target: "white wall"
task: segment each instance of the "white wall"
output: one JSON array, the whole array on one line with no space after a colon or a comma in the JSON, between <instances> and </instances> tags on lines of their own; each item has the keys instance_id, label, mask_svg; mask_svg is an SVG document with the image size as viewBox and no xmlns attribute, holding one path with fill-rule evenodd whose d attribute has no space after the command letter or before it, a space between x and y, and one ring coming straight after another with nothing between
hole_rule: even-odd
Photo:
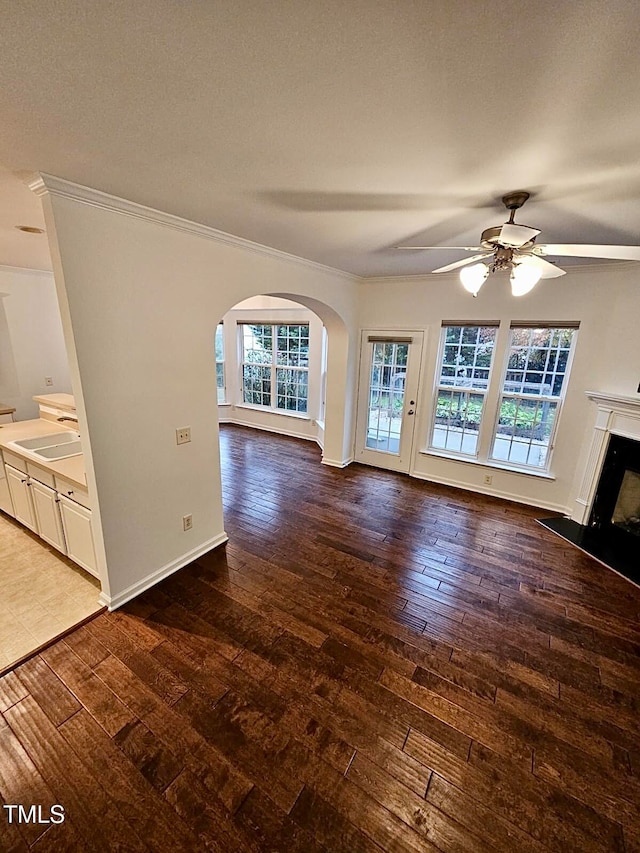
<instances>
[{"instance_id":1,"label":"white wall","mask_svg":"<svg viewBox=\"0 0 640 853\"><path fill-rule=\"evenodd\" d=\"M240 300L261 293L293 297L320 316L329 332L328 373L332 399L331 417L327 416L323 462L341 464L352 445L352 406L357 358L357 287L352 277L269 250L265 250L88 190L58 182L53 194L44 193L43 200L81 430L86 437L87 477L96 519L97 557L102 576L103 600L113 607L225 539L222 513L213 337L218 320ZM193 442L177 447L175 429L190 425ZM193 514L193 530L182 532L182 516Z\"/></svg>"},{"instance_id":2,"label":"white wall","mask_svg":"<svg viewBox=\"0 0 640 853\"><path fill-rule=\"evenodd\" d=\"M266 296L257 296L241 302L224 315L226 403L219 405L219 422L238 424L320 442L322 437L317 424L320 410L320 395L322 331L322 322L318 316L308 309L290 300ZM244 404L242 397L242 383L240 362L241 354L238 333L238 323L276 324L281 323L309 323L309 344L308 409L306 415L269 411Z\"/></svg>"},{"instance_id":3,"label":"white wall","mask_svg":"<svg viewBox=\"0 0 640 853\"><path fill-rule=\"evenodd\" d=\"M323 463L341 465L351 460L360 329L424 329L426 333L413 475L568 512L578 484L596 412L583 393L594 388L636 396L640 367L640 338L635 331L639 310L636 265L574 271L559 279L542 281L529 296L513 299L505 276L491 276L476 300L463 291L456 275L358 282L350 276L268 250L57 180L43 199L74 391L87 448L87 475L96 518L96 541L105 601L114 607L224 539L220 477L213 336L217 322L241 300L261 294L293 299L319 316L328 330L326 408ZM558 432L550 479L493 469L493 486L483 486L485 467L424 454L441 321L580 320L581 326L571 380ZM192 444L176 447L175 428L191 425ZM182 515L193 513L193 531L182 532Z\"/></svg>"},{"instance_id":4,"label":"white wall","mask_svg":"<svg viewBox=\"0 0 640 853\"><path fill-rule=\"evenodd\" d=\"M16 407L15 420L23 420L38 417L38 406L31 398L36 395L71 391L69 369L55 287L52 273L5 267L0 267L0 403ZM51 386L45 385L45 376L54 380Z\"/></svg>"},{"instance_id":5,"label":"white wall","mask_svg":"<svg viewBox=\"0 0 640 853\"><path fill-rule=\"evenodd\" d=\"M640 379L640 336L636 328L640 315L640 291L637 285L637 266L625 264L598 270L592 268L575 270L560 278L541 281L529 295L515 299L510 294L508 279L505 275L490 276L476 300L462 289L457 275L415 277L402 279L370 280L361 284L360 321L363 328L423 328L426 332L426 350L424 354L418 408L417 438L411 474L568 513L584 462L584 455L595 417L595 407L585 397L584 390L607 390L634 396ZM551 468L554 480L485 467L469 462L446 459L425 453L431 410L440 331L442 320L447 321L579 320L581 324L569 387L557 433ZM493 480L490 487L483 483L485 473L491 473Z\"/></svg>"}]
</instances>

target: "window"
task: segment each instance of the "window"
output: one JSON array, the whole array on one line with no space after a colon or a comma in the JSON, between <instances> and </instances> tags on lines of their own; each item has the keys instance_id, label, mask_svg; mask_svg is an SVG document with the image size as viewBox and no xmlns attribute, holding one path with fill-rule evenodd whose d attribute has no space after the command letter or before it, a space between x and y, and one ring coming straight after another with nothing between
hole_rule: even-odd
<instances>
[{"instance_id":1,"label":"window","mask_svg":"<svg viewBox=\"0 0 640 853\"><path fill-rule=\"evenodd\" d=\"M320 424L324 426L326 407L326 392L327 370L328 344L328 339L326 327L322 326L321 353L321 366L320 389L320 407L319 420Z\"/></svg>"},{"instance_id":2,"label":"window","mask_svg":"<svg viewBox=\"0 0 640 853\"><path fill-rule=\"evenodd\" d=\"M480 326L461 325L443 327L435 407L430 446L435 449L450 451L476 457L478 450L478 438L488 388L497 330L497 326Z\"/></svg>"},{"instance_id":3,"label":"window","mask_svg":"<svg viewBox=\"0 0 640 853\"><path fill-rule=\"evenodd\" d=\"M307 413L309 349L309 324L260 325L254 324L241 324L242 356L242 379L243 401L248 404L269 408L274 410L303 413Z\"/></svg>"},{"instance_id":4,"label":"window","mask_svg":"<svg viewBox=\"0 0 640 853\"><path fill-rule=\"evenodd\" d=\"M217 381L217 403L224 403L226 398L225 374L224 355L224 325L221 323L217 325L215 336L216 379Z\"/></svg>"},{"instance_id":5,"label":"window","mask_svg":"<svg viewBox=\"0 0 640 853\"><path fill-rule=\"evenodd\" d=\"M496 427L494 432L491 458L516 465L543 469L547 467L549 451L567 379L576 327L531 327L511 324L507 364L502 386Z\"/></svg>"},{"instance_id":6,"label":"window","mask_svg":"<svg viewBox=\"0 0 640 853\"><path fill-rule=\"evenodd\" d=\"M429 446L431 450L491 464L541 472L548 471L553 440L567 383L578 323L536 324L513 322L498 351L498 324L443 326ZM493 362L505 364L502 375L491 370Z\"/></svg>"}]
</instances>

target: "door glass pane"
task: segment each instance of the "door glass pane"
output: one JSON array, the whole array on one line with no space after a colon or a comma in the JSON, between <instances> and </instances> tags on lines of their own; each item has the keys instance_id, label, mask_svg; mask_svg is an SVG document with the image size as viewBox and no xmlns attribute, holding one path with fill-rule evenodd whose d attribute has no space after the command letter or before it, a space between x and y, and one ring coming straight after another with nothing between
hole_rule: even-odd
<instances>
[{"instance_id":1,"label":"door glass pane","mask_svg":"<svg viewBox=\"0 0 640 853\"><path fill-rule=\"evenodd\" d=\"M370 378L366 448L399 455L404 401L404 393L409 343L374 342Z\"/></svg>"}]
</instances>

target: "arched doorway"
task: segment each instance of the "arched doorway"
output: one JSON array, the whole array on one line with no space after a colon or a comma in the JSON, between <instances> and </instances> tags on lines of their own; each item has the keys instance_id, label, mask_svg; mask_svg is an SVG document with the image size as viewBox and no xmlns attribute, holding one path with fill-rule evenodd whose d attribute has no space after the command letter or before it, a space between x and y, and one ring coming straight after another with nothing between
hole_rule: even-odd
<instances>
[{"instance_id":1,"label":"arched doorway","mask_svg":"<svg viewBox=\"0 0 640 853\"><path fill-rule=\"evenodd\" d=\"M348 330L342 318L330 307L316 299L289 293L269 293L245 299L231 307L218 324L216 338L216 366L220 420L316 441L321 447L323 464L343 468L353 460L353 428L356 354L354 346L350 347Z\"/></svg>"},{"instance_id":2,"label":"arched doorway","mask_svg":"<svg viewBox=\"0 0 640 853\"><path fill-rule=\"evenodd\" d=\"M345 442L345 417L351 418L352 406L344 404L347 391L353 393L353 378L349 373L348 334L344 323L335 312L315 300L305 300L290 294L266 294L245 299L233 306L223 317L216 330L216 372L222 495L226 530L232 541L243 540L247 533L237 516L247 510L247 491L255 493L256 517L268 524L277 514L282 480L271 475L294 452L304 454L306 460L342 468L352 459L351 425L348 429L349 443ZM291 438L307 440L307 448L291 444ZM277 436L287 436L287 441L278 440Z\"/></svg>"}]
</instances>

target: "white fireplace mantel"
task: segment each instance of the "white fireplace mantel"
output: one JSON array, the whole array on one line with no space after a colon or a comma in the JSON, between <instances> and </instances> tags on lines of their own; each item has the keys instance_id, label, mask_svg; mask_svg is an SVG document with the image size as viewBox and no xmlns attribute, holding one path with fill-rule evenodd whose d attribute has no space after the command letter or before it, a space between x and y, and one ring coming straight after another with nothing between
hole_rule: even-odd
<instances>
[{"instance_id":1,"label":"white fireplace mantel","mask_svg":"<svg viewBox=\"0 0 640 853\"><path fill-rule=\"evenodd\" d=\"M589 453L585 470L583 476L580 491L576 500L572 519L580 524L586 525L589 518L610 436L613 434L640 441L640 395L636 398L596 391L586 391L586 396L597 404L598 409Z\"/></svg>"}]
</instances>

